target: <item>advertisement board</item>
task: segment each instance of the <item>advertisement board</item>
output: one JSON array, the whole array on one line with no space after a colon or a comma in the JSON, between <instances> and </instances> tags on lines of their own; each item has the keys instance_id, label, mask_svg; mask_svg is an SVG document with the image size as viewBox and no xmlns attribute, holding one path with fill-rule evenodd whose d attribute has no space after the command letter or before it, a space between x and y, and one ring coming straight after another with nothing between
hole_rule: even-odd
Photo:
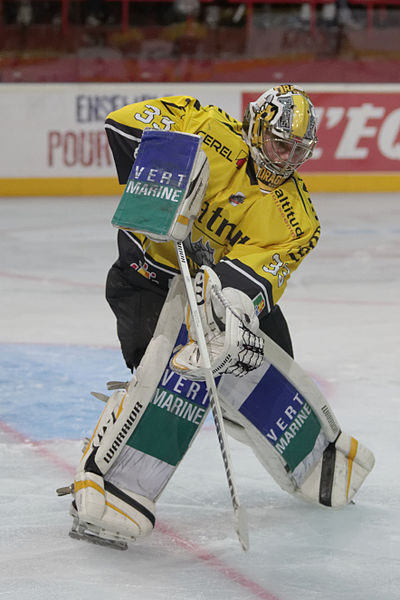
<instances>
[{"instance_id":1,"label":"advertisement board","mask_svg":"<svg viewBox=\"0 0 400 600\"><path fill-rule=\"evenodd\" d=\"M157 97L188 94L197 97L202 104L215 104L240 120L248 102L259 96L264 90L257 84L137 84L1 84L0 89L0 108L3 116L2 159L0 163L0 195L105 195L121 193L111 154L104 131L104 120L110 112L124 105ZM346 87L306 85L316 107L319 123L318 135L319 143L312 158L302 169L313 191L400 191L400 86L390 85L364 88L355 85ZM267 82L264 89L273 85Z\"/></svg>"},{"instance_id":2,"label":"advertisement board","mask_svg":"<svg viewBox=\"0 0 400 600\"><path fill-rule=\"evenodd\" d=\"M350 89L346 91L311 91L310 96L316 109L318 124L318 144L311 159L301 167L301 172L308 175L307 180L325 182L326 188L342 191L392 191L400 189L400 90L393 87L383 91L368 90L362 91ZM260 88L258 91L244 92L242 96L242 110L264 91ZM310 178L310 174L317 176Z\"/></svg>"}]
</instances>

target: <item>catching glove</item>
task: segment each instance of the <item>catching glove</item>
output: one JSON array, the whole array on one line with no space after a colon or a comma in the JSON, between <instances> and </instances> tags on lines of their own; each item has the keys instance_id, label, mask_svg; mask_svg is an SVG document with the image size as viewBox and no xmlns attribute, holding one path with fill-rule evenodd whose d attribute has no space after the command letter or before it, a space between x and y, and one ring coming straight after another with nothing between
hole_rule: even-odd
<instances>
[{"instance_id":1,"label":"catching glove","mask_svg":"<svg viewBox=\"0 0 400 600\"><path fill-rule=\"evenodd\" d=\"M263 351L264 341L258 334L258 321L253 304L249 297L241 291L233 288L222 288L220 280L213 270L204 265L194 279L194 289L210 358L213 375L230 374L240 377L261 365L263 360ZM176 353L171 360L170 367L176 372L192 380L199 380L204 379L204 371L198 346L196 333L189 307L187 307L187 323L189 334L189 342Z\"/></svg>"}]
</instances>

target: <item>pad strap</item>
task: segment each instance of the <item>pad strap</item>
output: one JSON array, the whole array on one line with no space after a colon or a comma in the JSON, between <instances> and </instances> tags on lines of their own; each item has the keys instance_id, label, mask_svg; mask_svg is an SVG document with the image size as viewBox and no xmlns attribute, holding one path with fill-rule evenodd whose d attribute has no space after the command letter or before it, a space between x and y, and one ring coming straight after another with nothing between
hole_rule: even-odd
<instances>
[{"instance_id":1,"label":"pad strap","mask_svg":"<svg viewBox=\"0 0 400 600\"><path fill-rule=\"evenodd\" d=\"M155 515L142 504L118 488L109 481L104 481L104 489L108 492L119 498L126 503L145 516L149 520L154 528L155 522Z\"/></svg>"}]
</instances>

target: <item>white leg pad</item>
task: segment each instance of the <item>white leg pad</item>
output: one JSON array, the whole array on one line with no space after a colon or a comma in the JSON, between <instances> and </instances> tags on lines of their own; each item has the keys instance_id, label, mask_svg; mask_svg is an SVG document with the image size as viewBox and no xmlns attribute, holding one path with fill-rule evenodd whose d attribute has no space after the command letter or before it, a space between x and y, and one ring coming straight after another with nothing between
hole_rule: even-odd
<instances>
[{"instance_id":1,"label":"white leg pad","mask_svg":"<svg viewBox=\"0 0 400 600\"><path fill-rule=\"evenodd\" d=\"M223 406L224 418L224 423L227 433L236 440L250 447L257 458L264 467L280 487L287 492L293 494L297 488L296 482L292 475L285 468L285 463L280 456L257 430L254 426L242 419L241 425L233 419L236 417L231 414L227 417L226 402Z\"/></svg>"},{"instance_id":2,"label":"white leg pad","mask_svg":"<svg viewBox=\"0 0 400 600\"><path fill-rule=\"evenodd\" d=\"M269 338L265 337L266 364L238 380L229 375L224 375L219 385L219 394L227 431L234 438L250 446L258 459L282 489L310 502L331 507L340 507L349 503L361 486L374 465L373 453L348 434L341 432L340 426L327 401L313 381L290 356L285 353Z\"/></svg>"},{"instance_id":3,"label":"white leg pad","mask_svg":"<svg viewBox=\"0 0 400 600\"><path fill-rule=\"evenodd\" d=\"M357 441L354 437L342 432L335 443L330 444L321 459L296 493L305 500L331 507L340 507L349 503L357 492L374 465L375 459L371 451Z\"/></svg>"}]
</instances>

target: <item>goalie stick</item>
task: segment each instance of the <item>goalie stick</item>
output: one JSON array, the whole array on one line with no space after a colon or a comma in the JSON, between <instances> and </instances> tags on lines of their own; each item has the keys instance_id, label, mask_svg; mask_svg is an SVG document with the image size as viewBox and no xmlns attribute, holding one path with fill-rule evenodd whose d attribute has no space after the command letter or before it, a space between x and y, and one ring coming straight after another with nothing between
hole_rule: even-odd
<instances>
[{"instance_id":1,"label":"goalie stick","mask_svg":"<svg viewBox=\"0 0 400 600\"><path fill-rule=\"evenodd\" d=\"M248 526L246 512L243 506L241 506L232 473L232 462L226 435L221 408L219 402L217 389L212 371L211 364L200 316L193 288L190 274L184 249L182 242L175 242L175 246L193 320L201 358L203 363L204 374L210 401L210 405L215 425L227 479L232 502L234 514L234 524L239 540L244 551L248 551L249 545Z\"/></svg>"}]
</instances>

